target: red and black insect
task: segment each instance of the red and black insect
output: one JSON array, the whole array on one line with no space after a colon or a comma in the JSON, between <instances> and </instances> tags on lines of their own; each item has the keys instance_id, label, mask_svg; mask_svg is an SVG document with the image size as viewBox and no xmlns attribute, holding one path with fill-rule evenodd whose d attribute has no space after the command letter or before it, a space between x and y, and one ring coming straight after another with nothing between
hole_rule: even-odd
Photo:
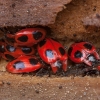
<instances>
[{"instance_id":1,"label":"red and black insect","mask_svg":"<svg viewBox=\"0 0 100 100\"><path fill-rule=\"evenodd\" d=\"M36 52L35 51L33 47L16 47L9 45L5 43L5 46L4 44L5 47L4 46L5 51L4 53L3 51L2 57L7 60L13 60L21 55L32 55Z\"/></svg>"},{"instance_id":2,"label":"red and black insect","mask_svg":"<svg viewBox=\"0 0 100 100\"><path fill-rule=\"evenodd\" d=\"M65 51L63 46L58 42L52 39L48 38L44 39L46 40L41 41L38 45L38 52L43 61L44 61L48 64L50 64L53 71L55 74L58 70L58 68L62 68L64 70L62 71L67 71L67 55L66 51Z\"/></svg>"},{"instance_id":3,"label":"red and black insect","mask_svg":"<svg viewBox=\"0 0 100 100\"><path fill-rule=\"evenodd\" d=\"M17 46L25 46L30 47L34 45L35 44L36 44L45 38L46 32L44 29L40 28L25 28L27 29L23 29L14 34L8 33L6 34L5 39L6 37L6 42L12 45Z\"/></svg>"},{"instance_id":4,"label":"red and black insect","mask_svg":"<svg viewBox=\"0 0 100 100\"><path fill-rule=\"evenodd\" d=\"M42 66L42 65L35 56L27 56L23 55L14 60L8 63L6 67L7 71L13 73L26 73L35 71L41 68Z\"/></svg>"},{"instance_id":5,"label":"red and black insect","mask_svg":"<svg viewBox=\"0 0 100 100\"><path fill-rule=\"evenodd\" d=\"M95 66L100 60L99 54L97 52L95 47L91 44L87 42L81 42L79 43L75 43L71 45L68 51L68 55L70 59L71 60L76 63L84 63L89 66Z\"/></svg>"}]
</instances>

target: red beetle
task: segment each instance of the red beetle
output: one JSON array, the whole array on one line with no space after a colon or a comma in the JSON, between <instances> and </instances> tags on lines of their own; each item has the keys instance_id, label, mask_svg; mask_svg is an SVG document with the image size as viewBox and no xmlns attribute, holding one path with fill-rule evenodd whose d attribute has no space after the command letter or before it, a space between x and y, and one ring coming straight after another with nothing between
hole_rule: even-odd
<instances>
[{"instance_id":1,"label":"red beetle","mask_svg":"<svg viewBox=\"0 0 100 100\"><path fill-rule=\"evenodd\" d=\"M35 56L29 56L21 55L21 56L14 60L8 63L6 67L7 71L13 73L23 73L32 72L37 70L41 68L42 65L41 64Z\"/></svg>"},{"instance_id":2,"label":"red beetle","mask_svg":"<svg viewBox=\"0 0 100 100\"><path fill-rule=\"evenodd\" d=\"M43 61L44 61L49 64L50 64L53 71L55 74L58 70L58 68L61 68L65 71L67 71L67 55L65 51L63 46L58 42L52 39L48 38L44 39L46 40L41 41L38 45L38 52Z\"/></svg>"},{"instance_id":3,"label":"red beetle","mask_svg":"<svg viewBox=\"0 0 100 100\"><path fill-rule=\"evenodd\" d=\"M44 29L40 28L25 28L27 29L23 29L14 34L8 33L7 33L5 37L6 37L6 42L12 45L17 46L26 46L30 47L34 45L35 44L36 44L45 38L46 32Z\"/></svg>"},{"instance_id":4,"label":"red beetle","mask_svg":"<svg viewBox=\"0 0 100 100\"><path fill-rule=\"evenodd\" d=\"M79 42L81 43L76 43L72 44L68 51L68 55L71 60L76 63L84 63L89 66L94 66L94 64L98 63L100 59L99 54L97 52L95 47L91 44L87 42Z\"/></svg>"},{"instance_id":5,"label":"red beetle","mask_svg":"<svg viewBox=\"0 0 100 100\"><path fill-rule=\"evenodd\" d=\"M2 55L3 58L7 60L12 60L20 56L21 55L32 55L36 52L35 51L33 47L16 47L9 45L5 43L5 51Z\"/></svg>"}]
</instances>

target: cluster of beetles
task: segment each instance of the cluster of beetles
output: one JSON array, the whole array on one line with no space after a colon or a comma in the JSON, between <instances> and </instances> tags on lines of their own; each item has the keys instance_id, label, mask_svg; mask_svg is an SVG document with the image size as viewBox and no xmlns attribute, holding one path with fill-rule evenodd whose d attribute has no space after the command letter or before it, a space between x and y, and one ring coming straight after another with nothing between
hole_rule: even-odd
<instances>
[{"instance_id":1,"label":"cluster of beetles","mask_svg":"<svg viewBox=\"0 0 100 100\"><path fill-rule=\"evenodd\" d=\"M85 42L73 43L69 48L67 53L62 44L52 38L46 38L47 31L45 29L41 28L26 28L14 33L7 33L5 36L5 38L0 40L0 53L1 57L8 61L9 61L6 67L7 71L11 73L27 73L36 71L44 67L48 67L43 65L36 55L38 51L38 54L43 61L44 62L47 64L49 64L51 68L53 73L57 73L59 70L60 68L63 72L67 72L67 70L68 62L67 64L68 58L75 63L79 63L79 64L83 63L88 66L87 67L88 70L93 69L100 71L100 57L95 47L91 44L87 42Z\"/></svg>"}]
</instances>

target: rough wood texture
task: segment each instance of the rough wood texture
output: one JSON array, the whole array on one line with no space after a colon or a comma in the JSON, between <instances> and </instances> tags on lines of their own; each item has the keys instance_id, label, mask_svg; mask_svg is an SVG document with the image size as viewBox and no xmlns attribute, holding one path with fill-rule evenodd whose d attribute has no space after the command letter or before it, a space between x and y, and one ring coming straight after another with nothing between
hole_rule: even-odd
<instances>
[{"instance_id":1,"label":"rough wood texture","mask_svg":"<svg viewBox=\"0 0 100 100\"><path fill-rule=\"evenodd\" d=\"M86 77L82 78L83 77L77 77L73 79L71 79L71 77L54 78L42 77L34 77L26 76L21 77L21 75L16 75L6 74L7 73L0 75L0 100L100 100L100 88L99 90L100 84L100 77L94 78L90 77Z\"/></svg>"},{"instance_id":2,"label":"rough wood texture","mask_svg":"<svg viewBox=\"0 0 100 100\"><path fill-rule=\"evenodd\" d=\"M72 1L70 0L7 0L3 1L5 0L0 0L0 25L1 27L8 26L18 26L35 25L44 25L53 24L55 21L55 19L57 15L57 13L61 11L65 8L64 5L69 3L70 2Z\"/></svg>"}]
</instances>

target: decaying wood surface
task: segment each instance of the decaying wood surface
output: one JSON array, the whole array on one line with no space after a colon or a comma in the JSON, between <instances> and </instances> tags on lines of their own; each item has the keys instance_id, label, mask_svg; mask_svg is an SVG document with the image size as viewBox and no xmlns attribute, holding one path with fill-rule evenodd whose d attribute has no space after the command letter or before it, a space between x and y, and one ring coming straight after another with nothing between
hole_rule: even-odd
<instances>
[{"instance_id":1,"label":"decaying wood surface","mask_svg":"<svg viewBox=\"0 0 100 100\"><path fill-rule=\"evenodd\" d=\"M67 4L72 1L70 0L0 0L0 25L1 27L8 26L18 26L35 25L44 25L53 24L55 21L55 19L57 15L57 13L61 11L65 8L67 7L63 6Z\"/></svg>"}]
</instances>

